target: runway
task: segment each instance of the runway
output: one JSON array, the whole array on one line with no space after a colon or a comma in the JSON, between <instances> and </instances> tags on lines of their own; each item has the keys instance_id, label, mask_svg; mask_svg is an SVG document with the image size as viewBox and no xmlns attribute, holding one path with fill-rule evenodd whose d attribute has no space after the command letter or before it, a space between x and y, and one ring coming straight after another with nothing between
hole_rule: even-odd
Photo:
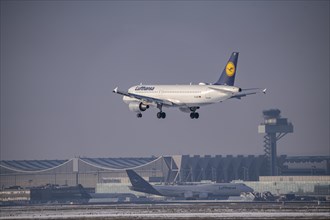
<instances>
[{"instance_id":1,"label":"runway","mask_svg":"<svg viewBox=\"0 0 330 220\"><path fill-rule=\"evenodd\" d=\"M244 202L223 202L205 203L196 201L192 203L150 204L135 204L89 205L44 205L24 206L0 207L0 219L81 219L88 220L92 219L103 220L109 219L118 220L126 220L146 219L150 220L177 219L183 220L190 219L196 220L217 219L308 219L329 219L330 215L330 203L324 203L319 204L315 203L286 203Z\"/></svg>"}]
</instances>

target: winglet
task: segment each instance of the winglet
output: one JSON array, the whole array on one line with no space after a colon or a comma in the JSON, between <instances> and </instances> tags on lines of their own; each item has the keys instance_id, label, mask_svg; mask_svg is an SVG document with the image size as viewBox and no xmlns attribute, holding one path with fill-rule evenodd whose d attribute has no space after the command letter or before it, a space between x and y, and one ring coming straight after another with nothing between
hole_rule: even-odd
<instances>
[{"instance_id":1,"label":"winglet","mask_svg":"<svg viewBox=\"0 0 330 220\"><path fill-rule=\"evenodd\" d=\"M118 87L117 87L112 91L115 93L119 92L118 91Z\"/></svg>"},{"instance_id":2,"label":"winglet","mask_svg":"<svg viewBox=\"0 0 330 220\"><path fill-rule=\"evenodd\" d=\"M266 88L261 91L265 94L266 94L266 92L267 88Z\"/></svg>"}]
</instances>

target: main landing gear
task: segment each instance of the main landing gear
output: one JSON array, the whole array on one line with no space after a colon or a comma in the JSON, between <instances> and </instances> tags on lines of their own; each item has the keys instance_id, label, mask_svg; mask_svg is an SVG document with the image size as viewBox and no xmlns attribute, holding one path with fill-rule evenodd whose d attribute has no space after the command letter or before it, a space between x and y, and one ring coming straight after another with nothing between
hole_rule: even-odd
<instances>
[{"instance_id":1,"label":"main landing gear","mask_svg":"<svg viewBox=\"0 0 330 220\"><path fill-rule=\"evenodd\" d=\"M157 115L158 120L159 119L163 119L166 118L166 113L164 112L158 112ZM136 117L137 115L137 118L142 118L142 113L137 113Z\"/></svg>"},{"instance_id":2,"label":"main landing gear","mask_svg":"<svg viewBox=\"0 0 330 220\"><path fill-rule=\"evenodd\" d=\"M190 118L193 119L198 119L199 117L199 113L195 111L200 108L198 107L190 107L191 113L190 114Z\"/></svg>"},{"instance_id":3,"label":"main landing gear","mask_svg":"<svg viewBox=\"0 0 330 220\"><path fill-rule=\"evenodd\" d=\"M166 113L161 111L157 113L157 118L159 119L163 118L162 119L166 118Z\"/></svg>"},{"instance_id":4,"label":"main landing gear","mask_svg":"<svg viewBox=\"0 0 330 220\"><path fill-rule=\"evenodd\" d=\"M197 112L191 112L190 114L190 118L193 119L198 119L199 117L199 113Z\"/></svg>"},{"instance_id":5,"label":"main landing gear","mask_svg":"<svg viewBox=\"0 0 330 220\"><path fill-rule=\"evenodd\" d=\"M160 110L157 114L157 118L159 119L163 118L162 119L166 118L166 113L162 111L162 104L157 104L157 108Z\"/></svg>"}]
</instances>

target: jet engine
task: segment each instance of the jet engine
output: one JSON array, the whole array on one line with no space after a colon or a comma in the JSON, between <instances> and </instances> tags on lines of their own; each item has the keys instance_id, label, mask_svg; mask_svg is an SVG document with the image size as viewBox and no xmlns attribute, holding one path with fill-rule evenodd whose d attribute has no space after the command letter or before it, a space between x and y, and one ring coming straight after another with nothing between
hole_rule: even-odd
<instances>
[{"instance_id":1,"label":"jet engine","mask_svg":"<svg viewBox=\"0 0 330 220\"><path fill-rule=\"evenodd\" d=\"M144 104L141 102L142 103L135 102L131 102L133 103L129 103L129 109L134 112L139 112L144 111L149 108L149 105Z\"/></svg>"}]
</instances>

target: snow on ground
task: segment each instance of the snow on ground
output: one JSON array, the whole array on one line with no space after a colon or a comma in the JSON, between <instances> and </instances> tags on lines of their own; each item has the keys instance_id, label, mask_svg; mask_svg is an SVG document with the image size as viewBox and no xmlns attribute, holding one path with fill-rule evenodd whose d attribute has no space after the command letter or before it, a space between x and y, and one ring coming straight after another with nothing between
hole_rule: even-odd
<instances>
[{"instance_id":1,"label":"snow on ground","mask_svg":"<svg viewBox=\"0 0 330 220\"><path fill-rule=\"evenodd\" d=\"M330 203L315 204L311 203L292 204L272 203L218 203L214 204L202 203L194 204L145 204L111 205L43 205L22 206L0 207L0 219L40 219L44 220L53 219L80 219L89 220L93 219L102 220L108 219L117 220L133 220L142 219L153 220L176 219L183 220L190 219L194 220L235 219L242 219L246 220L257 219L297 219L301 220L306 219L330 219Z\"/></svg>"},{"instance_id":2,"label":"snow on ground","mask_svg":"<svg viewBox=\"0 0 330 220\"><path fill-rule=\"evenodd\" d=\"M196 213L192 212L184 213L169 213L165 212L159 213L149 212L139 212L135 210L121 210L117 211L113 210L67 210L63 211L55 211L33 212L27 212L5 213L1 212L0 219L83 219L81 218L88 219L159 219L157 220L166 219L237 219L284 219L330 219L330 214L326 212L243 212L239 213L235 212L217 213Z\"/></svg>"}]
</instances>

